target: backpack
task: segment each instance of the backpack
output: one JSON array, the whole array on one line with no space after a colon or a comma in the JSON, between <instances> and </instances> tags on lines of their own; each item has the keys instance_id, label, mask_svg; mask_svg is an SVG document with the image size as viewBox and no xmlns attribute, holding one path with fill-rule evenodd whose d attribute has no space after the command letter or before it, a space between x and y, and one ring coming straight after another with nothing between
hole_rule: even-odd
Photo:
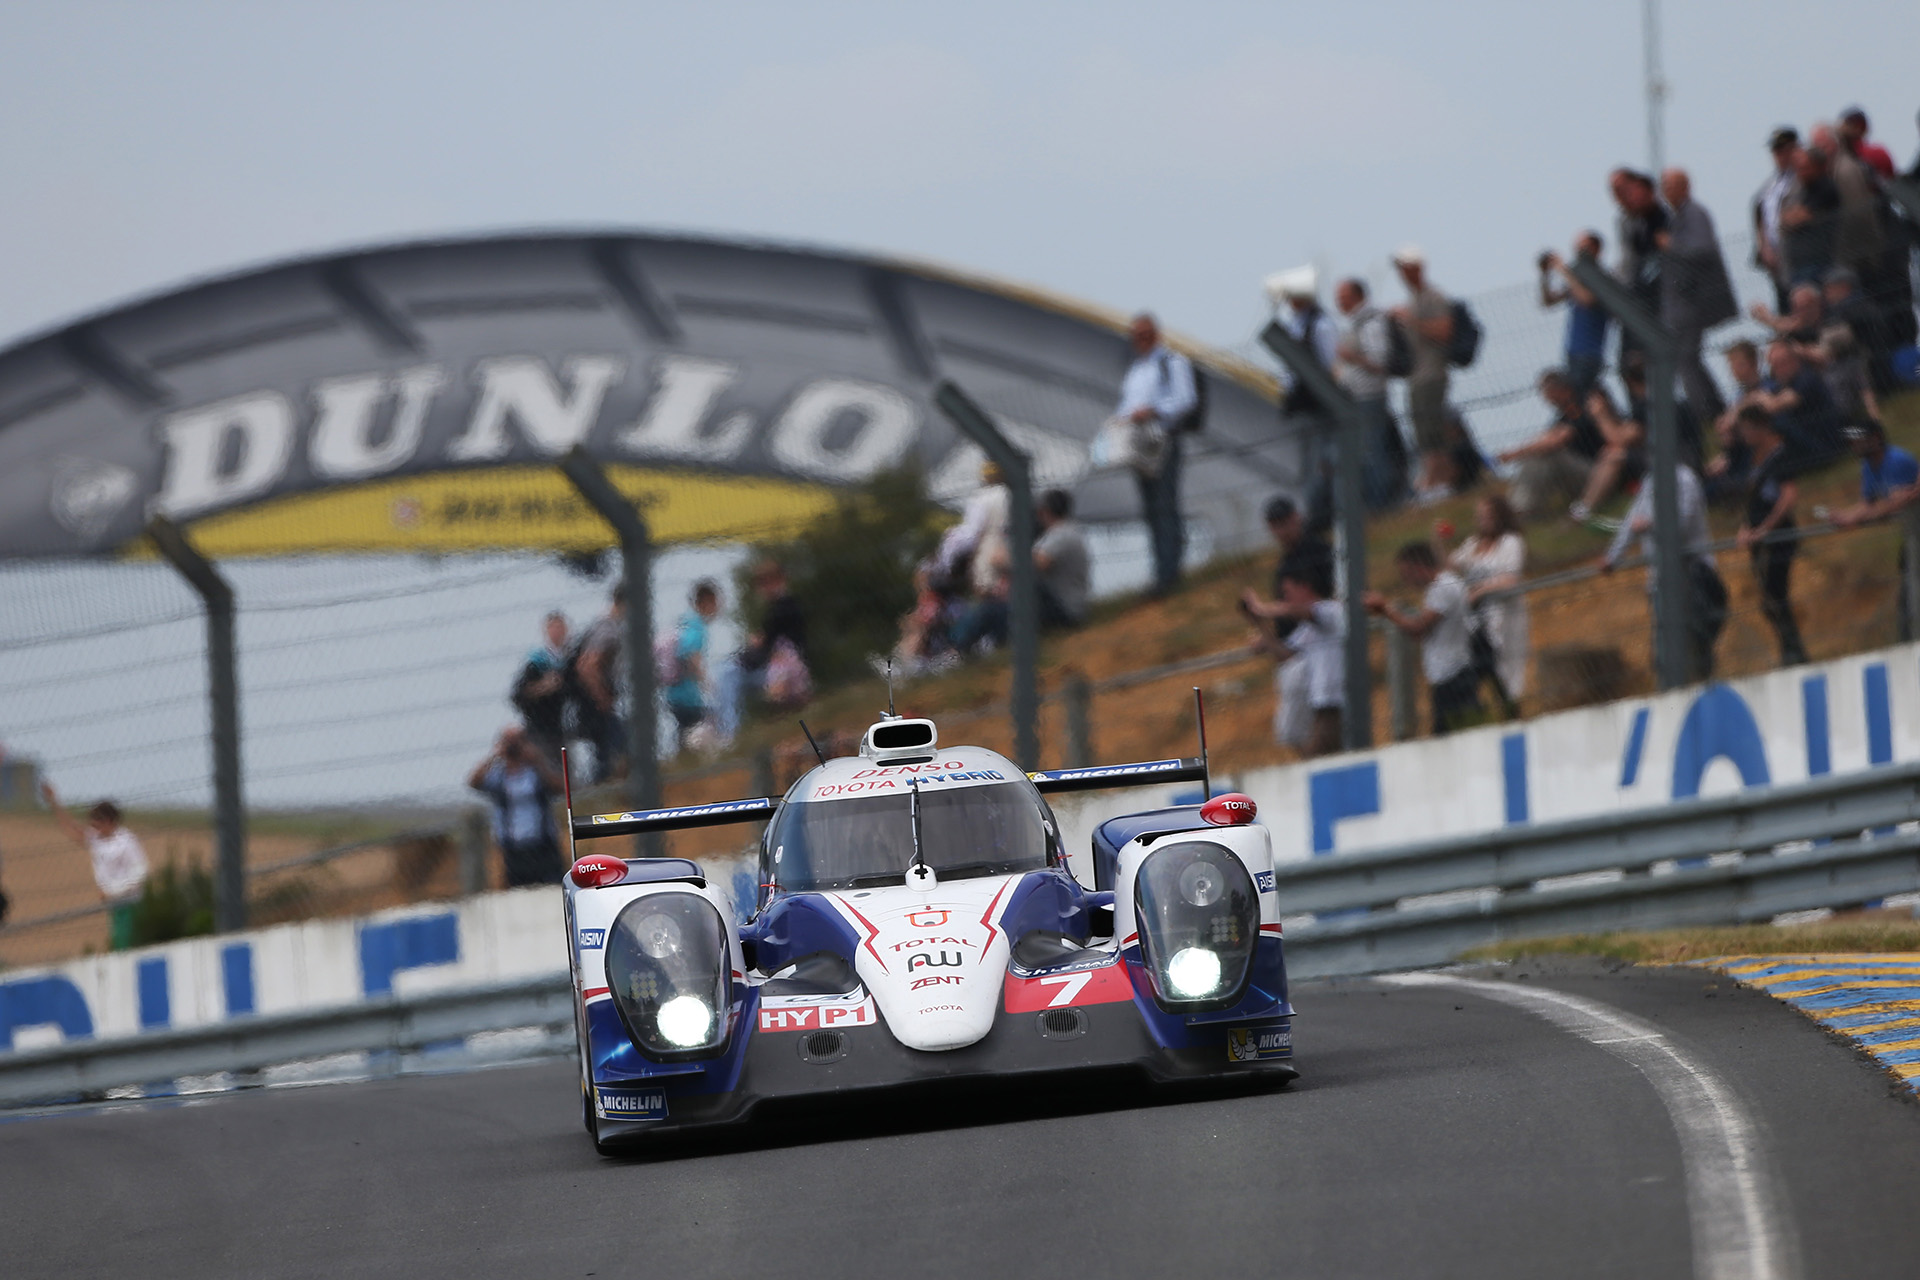
<instances>
[{"instance_id":1,"label":"backpack","mask_svg":"<svg viewBox=\"0 0 1920 1280\"><path fill-rule=\"evenodd\" d=\"M1168 434L1189 434L1196 433L1203 429L1208 405L1208 395L1205 379L1197 365L1189 361L1195 396L1192 408L1175 422L1164 425ZM1170 381L1169 361L1175 354L1163 348L1159 359L1161 379Z\"/></svg>"},{"instance_id":2,"label":"backpack","mask_svg":"<svg viewBox=\"0 0 1920 1280\"><path fill-rule=\"evenodd\" d=\"M1484 333L1468 305L1463 300L1454 300L1451 304L1452 334L1447 353L1448 363L1454 367L1465 368L1474 363Z\"/></svg>"}]
</instances>

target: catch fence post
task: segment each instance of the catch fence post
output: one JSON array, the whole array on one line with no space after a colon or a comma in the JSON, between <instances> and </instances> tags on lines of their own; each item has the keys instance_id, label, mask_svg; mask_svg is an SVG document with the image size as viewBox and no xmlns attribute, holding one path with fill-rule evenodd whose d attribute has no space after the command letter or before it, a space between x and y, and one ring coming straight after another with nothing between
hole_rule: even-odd
<instances>
[{"instance_id":1,"label":"catch fence post","mask_svg":"<svg viewBox=\"0 0 1920 1280\"><path fill-rule=\"evenodd\" d=\"M631 702L628 726L627 802L636 810L659 808L660 794L653 645L651 585L652 542L642 512L615 487L599 463L577 445L560 459L560 468L585 501L615 530L622 551L625 635L624 648ZM649 832L635 835L636 857L658 856L659 833Z\"/></svg>"},{"instance_id":2,"label":"catch fence post","mask_svg":"<svg viewBox=\"0 0 1920 1280\"><path fill-rule=\"evenodd\" d=\"M1647 429L1651 445L1655 555L1654 559L1655 665L1659 687L1664 690L1688 684L1695 678L1690 657L1691 579L1686 570L1682 531L1679 524L1677 469L1679 464L1677 412L1674 387L1677 365L1677 347L1672 332L1619 281L1591 258L1578 257L1568 266L1572 274L1646 350L1649 404Z\"/></svg>"},{"instance_id":3,"label":"catch fence post","mask_svg":"<svg viewBox=\"0 0 1920 1280\"><path fill-rule=\"evenodd\" d=\"M1010 493L1009 534L1010 547L1009 645L1011 652L1011 704L1016 760L1025 770L1039 769L1037 672L1038 642L1037 583L1033 561L1034 509L1029 458L1009 441L992 419L951 380L943 380L935 390L934 402L965 436L972 440L1001 471Z\"/></svg>"},{"instance_id":4,"label":"catch fence post","mask_svg":"<svg viewBox=\"0 0 1920 1280\"><path fill-rule=\"evenodd\" d=\"M218 933L244 929L247 915L245 854L246 834L241 771L234 594L230 585L211 562L194 547L183 529L164 516L153 516L145 531L160 553L202 598L206 610L210 721L216 848L214 923Z\"/></svg>"},{"instance_id":5,"label":"catch fence post","mask_svg":"<svg viewBox=\"0 0 1920 1280\"><path fill-rule=\"evenodd\" d=\"M1368 618L1362 597L1367 588L1365 512L1361 486L1362 457L1368 424L1365 414L1308 347L1275 319L1260 333L1262 343L1279 359L1334 418L1336 450L1335 498L1343 556L1345 635L1345 709L1342 717L1344 750L1357 750L1372 746L1372 675L1369 652Z\"/></svg>"},{"instance_id":6,"label":"catch fence post","mask_svg":"<svg viewBox=\"0 0 1920 1280\"><path fill-rule=\"evenodd\" d=\"M1408 741L1415 736L1417 719L1416 676L1418 661L1415 641L1398 627L1388 626L1386 630L1386 668L1389 691L1390 733L1395 742Z\"/></svg>"},{"instance_id":7,"label":"catch fence post","mask_svg":"<svg viewBox=\"0 0 1920 1280\"><path fill-rule=\"evenodd\" d=\"M1088 768L1094 763L1090 721L1092 690L1091 684L1083 673L1075 672L1069 677L1064 690L1065 713L1067 733L1067 753L1066 768Z\"/></svg>"},{"instance_id":8,"label":"catch fence post","mask_svg":"<svg viewBox=\"0 0 1920 1280\"><path fill-rule=\"evenodd\" d=\"M491 830L488 814L480 808L469 808L462 813L455 834L458 843L461 896L470 897L485 891L487 884L487 861L491 840Z\"/></svg>"}]
</instances>

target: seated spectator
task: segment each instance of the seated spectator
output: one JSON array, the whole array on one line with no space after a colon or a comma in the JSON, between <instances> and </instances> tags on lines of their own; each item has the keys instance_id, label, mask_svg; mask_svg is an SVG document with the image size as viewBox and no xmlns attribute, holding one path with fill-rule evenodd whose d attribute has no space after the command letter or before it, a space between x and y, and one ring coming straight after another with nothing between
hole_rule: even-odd
<instances>
[{"instance_id":1,"label":"seated spectator","mask_svg":"<svg viewBox=\"0 0 1920 1280\"><path fill-rule=\"evenodd\" d=\"M149 874L149 863L140 840L123 824L120 810L111 800L101 800L91 807L84 830L62 806L52 783L42 781L39 792L63 834L89 852L93 874L102 900L109 906L109 949L123 951L135 945L136 914Z\"/></svg>"},{"instance_id":2,"label":"seated spectator","mask_svg":"<svg viewBox=\"0 0 1920 1280\"><path fill-rule=\"evenodd\" d=\"M1675 469L1677 505L1683 556L1687 576L1689 681L1704 681L1713 675L1714 649L1728 614L1728 593L1713 561L1703 484L1692 468L1680 463ZM1652 482L1641 486L1601 562L1601 572L1610 574L1618 565L1632 539L1640 538L1642 555L1648 562L1647 588L1650 595L1657 594L1657 550L1653 536L1655 495Z\"/></svg>"},{"instance_id":3,"label":"seated spectator","mask_svg":"<svg viewBox=\"0 0 1920 1280\"><path fill-rule=\"evenodd\" d=\"M978 595L990 592L995 580L997 562L1003 563L1008 533L1010 493L997 464L987 460L981 468L982 487L966 500L961 522L947 531L933 557L931 580L937 590Z\"/></svg>"},{"instance_id":4,"label":"seated spectator","mask_svg":"<svg viewBox=\"0 0 1920 1280\"><path fill-rule=\"evenodd\" d=\"M1082 527L1072 518L1073 502L1070 493L1056 487L1043 492L1034 513L1038 532L1033 548L1034 563L1038 573L1040 624L1045 629L1077 627L1085 620L1090 589L1090 556Z\"/></svg>"},{"instance_id":5,"label":"seated spectator","mask_svg":"<svg viewBox=\"0 0 1920 1280\"><path fill-rule=\"evenodd\" d=\"M1036 572L1038 623L1043 630L1077 626L1084 620L1089 591L1090 557L1080 526L1071 520L1072 500L1064 490L1052 489L1043 494L1034 514L1039 533L1032 550ZM1011 575L1002 555L994 587L978 598L952 629L953 646L963 655L984 642L988 648L1006 643L1010 628Z\"/></svg>"},{"instance_id":6,"label":"seated spectator","mask_svg":"<svg viewBox=\"0 0 1920 1280\"><path fill-rule=\"evenodd\" d=\"M1596 388L1587 399L1589 414L1603 438L1604 444L1589 473L1588 480L1580 498L1570 505L1569 513L1576 521L1585 522L1591 519L1595 510L1619 488L1632 485L1645 474L1647 467L1647 406L1644 399L1630 408L1626 417L1618 413L1611 398L1603 388ZM1645 358L1641 351L1633 351L1623 362L1623 375L1628 364L1637 364ZM1645 384L1643 365L1639 370L1638 392L1644 397ZM1629 382L1629 395L1637 388Z\"/></svg>"},{"instance_id":7,"label":"seated spectator","mask_svg":"<svg viewBox=\"0 0 1920 1280\"><path fill-rule=\"evenodd\" d=\"M681 617L674 632L656 643L657 682L664 691L667 706L676 721L678 746L682 750L714 741L711 728L702 742L695 739L695 731L707 720L708 708L705 687L707 675L705 654L709 640L709 624L719 611L719 589L711 579L702 579L693 586L690 599L691 608Z\"/></svg>"},{"instance_id":8,"label":"seated spectator","mask_svg":"<svg viewBox=\"0 0 1920 1280\"><path fill-rule=\"evenodd\" d=\"M1836 526L1850 529L1874 521L1898 517L1906 526L1899 553L1898 568L1900 584L1897 596L1898 638L1903 641L1914 639L1914 567L1911 548L1920 542L1920 463L1910 451L1889 444L1878 421L1846 428L1845 435L1861 466L1861 501L1833 513L1831 519Z\"/></svg>"},{"instance_id":9,"label":"seated spectator","mask_svg":"<svg viewBox=\"0 0 1920 1280\"><path fill-rule=\"evenodd\" d=\"M1403 583L1424 593L1419 613L1403 612L1377 590L1365 593L1366 609L1421 643L1423 673L1429 686L1433 734L1439 737L1478 721L1483 711L1479 693L1481 675L1473 665L1470 642L1468 590L1460 576L1440 564L1431 546L1424 542L1411 542L1401 547L1395 561Z\"/></svg>"},{"instance_id":10,"label":"seated spectator","mask_svg":"<svg viewBox=\"0 0 1920 1280\"><path fill-rule=\"evenodd\" d=\"M564 714L568 698L567 680L568 622L563 612L548 613L544 621L545 643L530 653L512 689L510 700L520 713L530 741L555 765L559 763L564 742Z\"/></svg>"},{"instance_id":11,"label":"seated spectator","mask_svg":"<svg viewBox=\"0 0 1920 1280\"><path fill-rule=\"evenodd\" d=\"M1485 494L1475 505L1475 532L1443 559L1448 568L1459 574L1467 585L1472 646L1476 670L1483 680L1492 683L1504 715L1510 720L1518 714L1517 700L1524 694L1528 657L1528 614L1525 596L1500 594L1520 585L1527 553L1514 509L1502 494Z\"/></svg>"},{"instance_id":12,"label":"seated spectator","mask_svg":"<svg viewBox=\"0 0 1920 1280\"><path fill-rule=\"evenodd\" d=\"M1824 332L1821 342L1807 361L1816 368L1827 389L1843 427L1877 423L1880 418L1879 404L1871 382L1868 357L1858 344L1850 327L1845 325L1833 325Z\"/></svg>"},{"instance_id":13,"label":"seated spectator","mask_svg":"<svg viewBox=\"0 0 1920 1280\"><path fill-rule=\"evenodd\" d=\"M1742 339L1729 345L1725 353L1729 371L1736 385L1735 403L1715 421L1717 452L1706 464L1703 473L1709 502L1718 503L1744 498L1751 460L1736 425L1738 412L1754 395L1765 390L1758 349L1753 342Z\"/></svg>"},{"instance_id":14,"label":"seated spectator","mask_svg":"<svg viewBox=\"0 0 1920 1280\"><path fill-rule=\"evenodd\" d=\"M1857 274L1848 268L1838 267L1829 272L1823 284L1823 304L1828 321L1821 334L1823 342L1835 328L1844 327L1853 339L1874 391L1884 393L1894 389L1890 357L1896 343L1881 311L1860 289Z\"/></svg>"},{"instance_id":15,"label":"seated spectator","mask_svg":"<svg viewBox=\"0 0 1920 1280\"><path fill-rule=\"evenodd\" d=\"M1573 274L1558 253L1547 251L1538 259L1540 303L1545 308L1567 303L1567 323L1564 341L1565 368L1576 395L1583 400L1598 379L1604 367L1611 316ZM1582 232L1574 243L1575 258L1597 262L1604 244L1599 234L1590 230Z\"/></svg>"},{"instance_id":16,"label":"seated spectator","mask_svg":"<svg viewBox=\"0 0 1920 1280\"><path fill-rule=\"evenodd\" d=\"M942 590L931 561L917 568L914 579L916 594L914 607L900 619L900 637L890 655L869 655L869 665L877 675L907 680L952 669L961 660L952 642L953 630L965 612L964 602L950 591Z\"/></svg>"},{"instance_id":17,"label":"seated spectator","mask_svg":"<svg viewBox=\"0 0 1920 1280\"><path fill-rule=\"evenodd\" d=\"M1786 339L1803 347L1810 347L1817 343L1826 320L1822 287L1813 282L1802 282L1789 289L1789 311L1784 315L1774 313L1761 302L1754 302L1748 310L1754 319L1772 331L1775 338Z\"/></svg>"},{"instance_id":18,"label":"seated spectator","mask_svg":"<svg viewBox=\"0 0 1920 1280\"><path fill-rule=\"evenodd\" d=\"M1819 465L1839 455L1845 447L1840 431L1843 424L1826 385L1817 372L1805 363L1793 343L1778 339L1768 347L1768 374L1763 390L1747 397L1747 403L1759 407L1771 416L1799 466Z\"/></svg>"},{"instance_id":19,"label":"seated spectator","mask_svg":"<svg viewBox=\"0 0 1920 1280\"><path fill-rule=\"evenodd\" d=\"M759 628L748 636L745 646L723 665L717 683L712 717L717 747L730 746L738 732L745 698L751 693L774 707L798 707L811 699L812 681L806 658L806 626L804 610L790 590L783 565L772 559L763 559L754 566L751 576L752 589L760 604Z\"/></svg>"},{"instance_id":20,"label":"seated spectator","mask_svg":"<svg viewBox=\"0 0 1920 1280\"><path fill-rule=\"evenodd\" d=\"M555 767L530 743L524 731L516 727L503 731L489 756L477 765L468 778L468 787L486 795L492 802L495 840L501 850L508 887L559 883L565 868L552 811L555 800L564 792L564 785Z\"/></svg>"},{"instance_id":21,"label":"seated spectator","mask_svg":"<svg viewBox=\"0 0 1920 1280\"><path fill-rule=\"evenodd\" d=\"M1555 417L1538 437L1499 455L1499 461L1514 467L1509 492L1513 508L1527 519L1581 497L1596 461L1607 442L1576 396L1571 379L1563 369L1543 373L1539 385L1541 395L1555 412Z\"/></svg>"},{"instance_id":22,"label":"seated spectator","mask_svg":"<svg viewBox=\"0 0 1920 1280\"><path fill-rule=\"evenodd\" d=\"M1302 565L1283 569L1278 580L1279 599L1255 611L1247 594L1242 605L1255 627L1255 646L1277 658L1275 740L1309 758L1335 753L1341 749L1345 670L1343 609L1319 590L1318 574L1310 567ZM1262 620L1273 619L1288 628L1282 640Z\"/></svg>"},{"instance_id":23,"label":"seated spectator","mask_svg":"<svg viewBox=\"0 0 1920 1280\"><path fill-rule=\"evenodd\" d=\"M1797 476L1799 469L1774 418L1760 405L1750 404L1739 411L1739 427L1754 458L1744 522L1737 535L1738 546L1749 550L1761 596L1763 614L1777 635L1782 666L1798 665L1808 660L1790 600L1791 567L1799 545L1792 536L1797 528L1793 512L1798 496Z\"/></svg>"}]
</instances>

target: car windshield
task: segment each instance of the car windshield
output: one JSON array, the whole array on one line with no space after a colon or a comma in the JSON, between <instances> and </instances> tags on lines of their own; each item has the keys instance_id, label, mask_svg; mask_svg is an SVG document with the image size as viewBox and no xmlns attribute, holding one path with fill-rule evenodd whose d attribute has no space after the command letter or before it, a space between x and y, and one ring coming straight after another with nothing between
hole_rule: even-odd
<instances>
[{"instance_id":1,"label":"car windshield","mask_svg":"<svg viewBox=\"0 0 1920 1280\"><path fill-rule=\"evenodd\" d=\"M869 886L897 882L911 863L913 847L909 794L787 803L770 836L774 878L787 891ZM1042 801L1027 784L1015 782L921 791L921 845L928 864L945 879L1039 869L1046 867L1049 839Z\"/></svg>"}]
</instances>

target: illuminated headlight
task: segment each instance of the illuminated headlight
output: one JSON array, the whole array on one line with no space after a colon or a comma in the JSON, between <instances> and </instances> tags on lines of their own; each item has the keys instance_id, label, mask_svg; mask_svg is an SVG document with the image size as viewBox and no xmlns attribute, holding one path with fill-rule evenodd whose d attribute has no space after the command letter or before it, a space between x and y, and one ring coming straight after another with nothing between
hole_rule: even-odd
<instances>
[{"instance_id":1,"label":"illuminated headlight","mask_svg":"<svg viewBox=\"0 0 1920 1280\"><path fill-rule=\"evenodd\" d=\"M1173 955L1167 966L1168 983L1172 994L1183 999L1196 999L1212 995L1219 988L1221 973L1220 957L1213 951L1197 947L1187 947Z\"/></svg>"},{"instance_id":2,"label":"illuminated headlight","mask_svg":"<svg viewBox=\"0 0 1920 1280\"><path fill-rule=\"evenodd\" d=\"M1158 1001L1169 1009L1229 1008L1243 993L1259 931L1259 901L1251 876L1229 848L1210 841L1190 840L1157 848L1141 865L1134 883L1135 919L1148 972Z\"/></svg>"},{"instance_id":3,"label":"illuminated headlight","mask_svg":"<svg viewBox=\"0 0 1920 1280\"><path fill-rule=\"evenodd\" d=\"M622 1021L633 1043L651 1058L677 1060L707 1056L721 1048L726 1041L731 969L727 929L717 910L703 897L684 891L653 893L629 902L616 918L605 941L607 983Z\"/></svg>"},{"instance_id":4,"label":"illuminated headlight","mask_svg":"<svg viewBox=\"0 0 1920 1280\"><path fill-rule=\"evenodd\" d=\"M673 1045L683 1048L696 1048L707 1040L712 1024L712 1011L704 1001L694 996L677 996L661 1006L657 1015L656 1023L661 1036Z\"/></svg>"}]
</instances>

